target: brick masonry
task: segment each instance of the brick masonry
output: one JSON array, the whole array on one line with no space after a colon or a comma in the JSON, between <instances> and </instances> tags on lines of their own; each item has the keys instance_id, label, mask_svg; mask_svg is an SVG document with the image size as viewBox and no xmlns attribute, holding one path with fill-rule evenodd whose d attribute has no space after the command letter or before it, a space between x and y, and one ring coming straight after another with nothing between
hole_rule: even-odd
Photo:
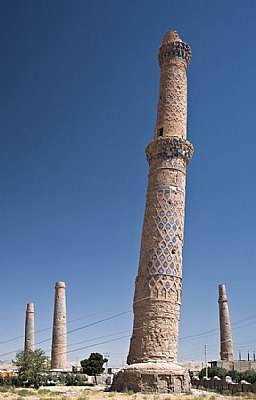
<instances>
[{"instance_id":1,"label":"brick masonry","mask_svg":"<svg viewBox=\"0 0 256 400\"><path fill-rule=\"evenodd\" d=\"M24 350L25 352L30 351L34 351L34 304L32 303L28 303L26 309L25 331L25 337Z\"/></svg>"},{"instance_id":2,"label":"brick masonry","mask_svg":"<svg viewBox=\"0 0 256 400\"><path fill-rule=\"evenodd\" d=\"M220 331L220 357L222 361L233 361L234 357L232 339L232 334L230 320L228 304L226 290L225 285L221 284L219 287L219 297L218 301L219 305L219 309Z\"/></svg>"},{"instance_id":3,"label":"brick masonry","mask_svg":"<svg viewBox=\"0 0 256 400\"><path fill-rule=\"evenodd\" d=\"M191 58L191 51L189 46L181 40L176 32L167 32L164 37L158 56L161 72L156 125L153 141L146 147L146 154L149 165L148 187L142 235L139 266L135 286L135 291L133 307L134 315L134 325L127 362L132 365L115 377L114 383L119 389L129 381L129 389L137 391L148 391L150 387L159 392L182 392L187 390L189 386L189 379L186 370L174 364L177 358L180 311L182 284L182 255L184 235L184 224L186 169L193 155L193 145L186 139L187 117L187 77L186 70Z\"/></svg>"},{"instance_id":4,"label":"brick masonry","mask_svg":"<svg viewBox=\"0 0 256 400\"><path fill-rule=\"evenodd\" d=\"M66 290L64 282L57 282L55 286L55 301L54 308L53 327L52 340L51 363L51 369L66 369L66 358L67 344L66 321Z\"/></svg>"}]
</instances>

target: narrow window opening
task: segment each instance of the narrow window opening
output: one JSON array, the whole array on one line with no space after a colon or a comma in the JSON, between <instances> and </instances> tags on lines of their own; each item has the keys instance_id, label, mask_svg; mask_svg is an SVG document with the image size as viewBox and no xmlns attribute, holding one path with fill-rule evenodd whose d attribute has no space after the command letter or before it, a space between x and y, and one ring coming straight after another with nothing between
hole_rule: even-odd
<instances>
[{"instance_id":1,"label":"narrow window opening","mask_svg":"<svg viewBox=\"0 0 256 400\"><path fill-rule=\"evenodd\" d=\"M163 128L160 128L158 131L158 137L161 137L159 136L163 137Z\"/></svg>"}]
</instances>

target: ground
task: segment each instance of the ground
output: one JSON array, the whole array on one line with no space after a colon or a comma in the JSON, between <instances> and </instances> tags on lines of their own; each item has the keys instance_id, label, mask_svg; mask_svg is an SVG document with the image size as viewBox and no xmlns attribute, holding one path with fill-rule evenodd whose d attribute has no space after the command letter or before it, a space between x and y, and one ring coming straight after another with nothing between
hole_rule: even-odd
<instances>
[{"instance_id":1,"label":"ground","mask_svg":"<svg viewBox=\"0 0 256 400\"><path fill-rule=\"evenodd\" d=\"M129 400L224 400L231 399L231 396L224 396L216 393L203 391L194 389L188 394L177 395L165 394L158 395L156 394L149 394L147 395L138 393L136 394L128 392L128 393L105 392L103 387L101 388L74 387L60 386L55 387L43 388L39 390L27 389L10 389L0 388L0 400L62 400ZM252 399L256 400L256 394L243 394L243 397L236 396L232 396L232 399Z\"/></svg>"}]
</instances>

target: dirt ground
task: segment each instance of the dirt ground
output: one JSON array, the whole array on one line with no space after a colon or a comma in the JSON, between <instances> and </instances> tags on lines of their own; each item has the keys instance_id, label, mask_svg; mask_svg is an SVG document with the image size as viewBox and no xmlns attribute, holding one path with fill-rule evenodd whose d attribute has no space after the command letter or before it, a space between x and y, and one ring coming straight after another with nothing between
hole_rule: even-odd
<instances>
[{"instance_id":1,"label":"dirt ground","mask_svg":"<svg viewBox=\"0 0 256 400\"><path fill-rule=\"evenodd\" d=\"M126 393L106 392L104 387L88 388L82 386L78 387L57 386L53 387L41 388L40 390L26 389L10 389L0 388L0 400L25 400L23 399L32 400L214 400L241 399L252 398L256 400L256 397L251 395L241 397L229 396L225 396L212 392L208 392L194 389L188 394L175 395L171 394L143 394L139 393L135 394L131 392Z\"/></svg>"}]
</instances>

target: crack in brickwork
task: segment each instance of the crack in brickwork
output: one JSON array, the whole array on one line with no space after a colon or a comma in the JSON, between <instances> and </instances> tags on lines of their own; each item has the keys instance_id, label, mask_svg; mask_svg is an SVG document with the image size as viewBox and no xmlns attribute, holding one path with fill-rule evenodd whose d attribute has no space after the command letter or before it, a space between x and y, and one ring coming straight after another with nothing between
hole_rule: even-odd
<instances>
[{"instance_id":1,"label":"crack in brickwork","mask_svg":"<svg viewBox=\"0 0 256 400\"><path fill-rule=\"evenodd\" d=\"M186 70L188 62L183 52L181 58L177 54L178 49L189 47L175 37L175 43L163 43L159 51L159 59L161 70L160 85L155 139L147 146L146 153L150 168L148 179L148 186L142 236L138 274L136 280L134 302L134 328L128 358L128 364L157 360L170 362L177 359L181 293L182 289L182 255L184 235L185 192L186 180L186 168L192 157L194 148L186 139L187 103L187 81ZM169 55L170 47L173 51Z\"/></svg>"},{"instance_id":2,"label":"crack in brickwork","mask_svg":"<svg viewBox=\"0 0 256 400\"><path fill-rule=\"evenodd\" d=\"M187 371L175 364L177 358L181 295L182 287L182 255L184 235L185 192L186 184L186 168L193 156L193 147L190 142L186 140L187 120L187 79L186 70L191 58L191 51L188 45L180 40L176 32L168 32L164 37L158 56L161 71L156 126L154 133L154 140L146 147L146 155L150 167L148 179L148 186L142 234L138 273L136 278L133 308L134 314L134 323L127 362L130 366L116 374L112 388L119 390L126 388L137 391L144 391L155 390L159 392L182 392L189 389L189 377Z\"/></svg>"}]
</instances>

